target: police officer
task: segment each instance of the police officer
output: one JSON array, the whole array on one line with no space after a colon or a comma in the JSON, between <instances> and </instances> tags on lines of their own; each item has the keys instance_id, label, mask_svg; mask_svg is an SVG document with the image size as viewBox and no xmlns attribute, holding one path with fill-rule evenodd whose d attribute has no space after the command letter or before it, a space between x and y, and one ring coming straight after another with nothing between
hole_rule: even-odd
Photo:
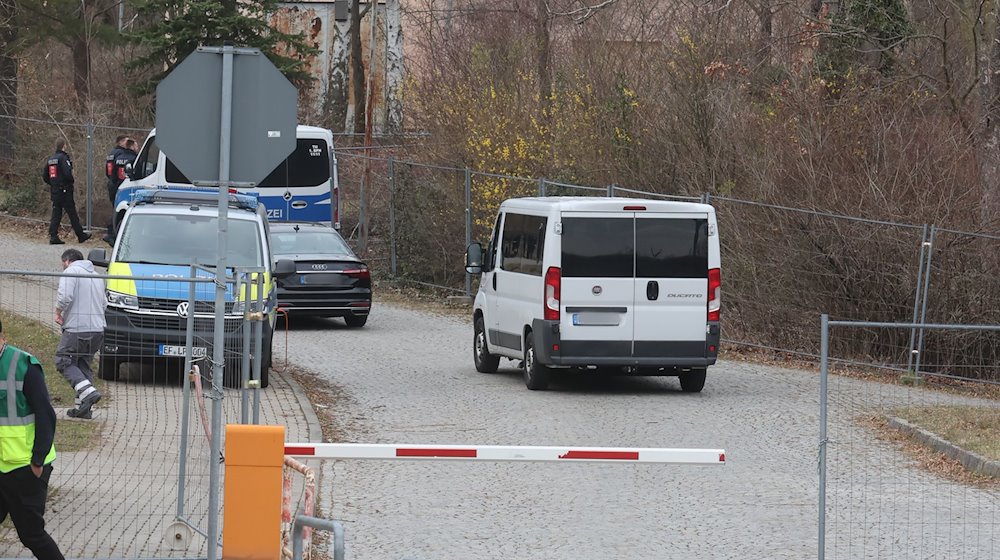
<instances>
[{"instance_id":1,"label":"police officer","mask_svg":"<svg viewBox=\"0 0 1000 560\"><path fill-rule=\"evenodd\" d=\"M65 143L64 139L58 139L55 146L56 151L47 161L42 173L43 181L50 186L50 195L52 203L52 211L49 229L49 244L61 244L65 243L57 236L64 209L68 215L74 231L80 243L90 239L91 235L83 231L76 208L73 194L74 190L74 180L71 160L65 149Z\"/></svg>"},{"instance_id":2,"label":"police officer","mask_svg":"<svg viewBox=\"0 0 1000 560\"><path fill-rule=\"evenodd\" d=\"M56 416L50 401L41 365L35 357L6 343L0 322L0 377L6 380L6 386L11 393L0 402L0 412L4 421L0 427L0 435L3 439L4 448L0 458L0 521L11 518L21 542L40 560L64 560L59 548L45 529L44 514L52 465L57 453L53 444L56 425Z\"/></svg>"},{"instance_id":3,"label":"police officer","mask_svg":"<svg viewBox=\"0 0 1000 560\"><path fill-rule=\"evenodd\" d=\"M111 245L114 244L115 236L114 231L115 201L118 189L126 177L126 167L135 161L137 154L137 145L135 141L127 136L121 135L116 138L116 144L111 153L107 156L105 168L107 179L107 190L112 209L111 219L108 225L104 241Z\"/></svg>"}]
</instances>

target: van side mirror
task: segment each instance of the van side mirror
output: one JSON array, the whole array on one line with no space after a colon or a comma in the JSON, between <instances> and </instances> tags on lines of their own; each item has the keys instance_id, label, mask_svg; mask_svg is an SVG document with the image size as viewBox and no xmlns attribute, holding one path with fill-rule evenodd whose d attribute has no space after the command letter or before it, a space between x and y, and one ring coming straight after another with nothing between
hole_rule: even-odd
<instances>
[{"instance_id":1,"label":"van side mirror","mask_svg":"<svg viewBox=\"0 0 1000 560\"><path fill-rule=\"evenodd\" d=\"M284 259L276 261L273 273L276 278L286 278L296 273L296 266L294 261Z\"/></svg>"},{"instance_id":2,"label":"van side mirror","mask_svg":"<svg viewBox=\"0 0 1000 560\"><path fill-rule=\"evenodd\" d=\"M103 267L107 268L109 264L107 255L105 249L92 249L88 254L87 260L91 261L95 266Z\"/></svg>"},{"instance_id":3,"label":"van side mirror","mask_svg":"<svg viewBox=\"0 0 1000 560\"><path fill-rule=\"evenodd\" d=\"M473 243L468 246L466 254L466 271L471 274L478 274L482 272L483 256L483 251L482 246L478 243Z\"/></svg>"},{"instance_id":4,"label":"van side mirror","mask_svg":"<svg viewBox=\"0 0 1000 560\"><path fill-rule=\"evenodd\" d=\"M125 173L128 178L134 180L133 174L134 170L134 166L132 162L130 162L125 164Z\"/></svg>"}]
</instances>

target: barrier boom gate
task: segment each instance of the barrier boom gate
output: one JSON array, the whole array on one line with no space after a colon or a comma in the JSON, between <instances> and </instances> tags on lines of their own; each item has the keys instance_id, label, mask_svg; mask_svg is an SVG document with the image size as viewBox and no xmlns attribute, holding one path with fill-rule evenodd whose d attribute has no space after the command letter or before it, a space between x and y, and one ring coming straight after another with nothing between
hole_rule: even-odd
<instances>
[{"instance_id":1,"label":"barrier boom gate","mask_svg":"<svg viewBox=\"0 0 1000 560\"><path fill-rule=\"evenodd\" d=\"M725 450L721 449L620 448L596 447L486 446L432 445L351 444L344 443L285 443L285 455L298 458L394 460L468 460L542 462L549 461L682 464L703 465L724 465L726 461Z\"/></svg>"}]
</instances>

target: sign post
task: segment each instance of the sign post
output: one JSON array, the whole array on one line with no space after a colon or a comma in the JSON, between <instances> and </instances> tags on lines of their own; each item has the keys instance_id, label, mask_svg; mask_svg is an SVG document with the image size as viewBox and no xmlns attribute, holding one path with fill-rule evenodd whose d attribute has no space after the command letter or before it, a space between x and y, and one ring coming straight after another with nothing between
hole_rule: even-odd
<instances>
[{"instance_id":1,"label":"sign post","mask_svg":"<svg viewBox=\"0 0 1000 560\"><path fill-rule=\"evenodd\" d=\"M157 87L156 127L159 145L175 165L197 186L218 186L218 228L212 370L212 406L207 556L209 560L218 559L223 380L225 360L224 336L226 287L229 280L227 265L229 188L253 185L262 179L294 150L297 113L297 91L259 50L238 48L228 45L222 47L200 47L173 70Z\"/></svg>"}]
</instances>

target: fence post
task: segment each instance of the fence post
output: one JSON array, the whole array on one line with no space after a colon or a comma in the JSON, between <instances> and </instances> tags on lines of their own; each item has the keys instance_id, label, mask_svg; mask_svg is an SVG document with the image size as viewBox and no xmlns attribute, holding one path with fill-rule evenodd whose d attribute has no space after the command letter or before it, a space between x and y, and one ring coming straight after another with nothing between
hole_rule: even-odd
<instances>
[{"instance_id":1,"label":"fence post","mask_svg":"<svg viewBox=\"0 0 1000 560\"><path fill-rule=\"evenodd\" d=\"M820 353L821 361L820 384L820 433L818 465L819 475L818 540L818 560L825 560L825 522L827 462L827 435L828 363L829 316L824 313L821 317L821 346Z\"/></svg>"},{"instance_id":2,"label":"fence post","mask_svg":"<svg viewBox=\"0 0 1000 560\"><path fill-rule=\"evenodd\" d=\"M923 276L924 286L923 284L922 307L920 318L920 325L926 324L926 317L929 295L929 289L934 240L936 235L936 225L931 224L930 233L926 246L927 250L926 269ZM919 329L917 347L914 362L914 376L916 381L920 382L920 375L919 371L922 356L924 333L922 325Z\"/></svg>"},{"instance_id":3,"label":"fence post","mask_svg":"<svg viewBox=\"0 0 1000 560\"><path fill-rule=\"evenodd\" d=\"M396 185L395 159L391 158L388 163L389 173L389 218L390 240L390 269L392 278L396 278L397 274L397 251L396 228L395 203Z\"/></svg>"},{"instance_id":4,"label":"fence post","mask_svg":"<svg viewBox=\"0 0 1000 560\"><path fill-rule=\"evenodd\" d=\"M472 201L471 191L472 173L469 168L465 168L465 237L466 247L472 244L472 211L471 207ZM471 291L472 277L470 273L466 272L465 277L465 295L471 298Z\"/></svg>"},{"instance_id":5,"label":"fence post","mask_svg":"<svg viewBox=\"0 0 1000 560\"><path fill-rule=\"evenodd\" d=\"M87 140L86 147L86 165L85 169L86 177L86 225L85 230L89 233L91 229L92 219L93 172L94 140L95 126L93 122L88 122L86 126L86 136Z\"/></svg>"},{"instance_id":6,"label":"fence post","mask_svg":"<svg viewBox=\"0 0 1000 560\"><path fill-rule=\"evenodd\" d=\"M545 178L538 178L538 197L546 197L546 182Z\"/></svg>"},{"instance_id":7,"label":"fence post","mask_svg":"<svg viewBox=\"0 0 1000 560\"><path fill-rule=\"evenodd\" d=\"M916 324L918 322L922 289L923 285L924 259L926 251L930 244L928 240L928 225L924 224L922 232L918 265L918 273L915 290L912 322ZM911 331L907 369L912 375L916 349L916 326Z\"/></svg>"},{"instance_id":8,"label":"fence post","mask_svg":"<svg viewBox=\"0 0 1000 560\"><path fill-rule=\"evenodd\" d=\"M191 280L188 285L188 312L186 320L185 357L185 370L183 374L183 408L181 417L180 454L179 460L176 519L180 520L185 518L185 500L186 468L190 411L191 389L191 375L193 359L193 340L196 294L196 285L193 280L197 275L197 271L194 265L190 266L190 276Z\"/></svg>"},{"instance_id":9,"label":"fence post","mask_svg":"<svg viewBox=\"0 0 1000 560\"><path fill-rule=\"evenodd\" d=\"M701 194L701 203L704 204L710 204L710 194L706 192L705 192Z\"/></svg>"},{"instance_id":10,"label":"fence post","mask_svg":"<svg viewBox=\"0 0 1000 560\"><path fill-rule=\"evenodd\" d=\"M607 196L610 197L614 197L615 195L615 185L614 183L607 185Z\"/></svg>"}]
</instances>

